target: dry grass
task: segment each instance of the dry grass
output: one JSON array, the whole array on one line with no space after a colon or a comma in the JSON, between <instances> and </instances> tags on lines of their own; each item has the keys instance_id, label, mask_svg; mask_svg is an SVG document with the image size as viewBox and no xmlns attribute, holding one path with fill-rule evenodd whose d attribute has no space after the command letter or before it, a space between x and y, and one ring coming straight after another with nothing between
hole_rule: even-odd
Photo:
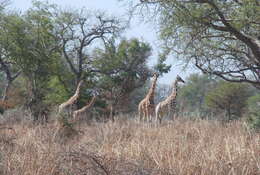
<instances>
[{"instance_id":1,"label":"dry grass","mask_svg":"<svg viewBox=\"0 0 260 175\"><path fill-rule=\"evenodd\" d=\"M213 121L199 120L195 121L178 119L174 122L165 122L160 126L153 126L147 123L139 124L130 120L120 120L113 123L93 123L91 126L83 123L74 126L80 132L68 141L64 142L57 141L54 137L56 130L54 124L43 125L35 126L26 124L14 125L10 126L15 129L15 133L5 129L0 130L0 174L9 175L54 175L113 174L127 174L145 175L151 174L155 175L162 174L192 175L209 174L246 174L255 175L260 174L260 133L250 133L241 122L235 122L225 125Z\"/></svg>"}]
</instances>

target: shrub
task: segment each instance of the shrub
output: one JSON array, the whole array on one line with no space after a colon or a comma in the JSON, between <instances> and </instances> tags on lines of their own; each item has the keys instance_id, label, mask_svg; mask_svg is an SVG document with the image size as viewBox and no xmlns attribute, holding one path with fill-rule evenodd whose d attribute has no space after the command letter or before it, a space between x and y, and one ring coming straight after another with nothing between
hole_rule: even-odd
<instances>
[{"instance_id":1,"label":"shrub","mask_svg":"<svg viewBox=\"0 0 260 175\"><path fill-rule=\"evenodd\" d=\"M257 95L250 97L247 101L248 108L249 112L249 116L247 120L248 124L249 124L250 128L258 130L260 130L260 94L257 94Z\"/></svg>"},{"instance_id":2,"label":"shrub","mask_svg":"<svg viewBox=\"0 0 260 175\"><path fill-rule=\"evenodd\" d=\"M208 92L215 86L216 80L212 77L205 75L195 74L191 74L188 78L185 84L180 88L180 92L179 95L178 94L180 109L183 105L184 110L195 113L198 112L202 112L207 115L209 111L205 108L205 97L207 93Z\"/></svg>"},{"instance_id":3,"label":"shrub","mask_svg":"<svg viewBox=\"0 0 260 175\"><path fill-rule=\"evenodd\" d=\"M217 84L217 87L207 94L206 99L206 105L211 109L215 110L215 112L224 114L226 118L225 119L229 121L230 120L236 119L241 117L246 106L246 102L250 94L249 95L248 86L245 84L233 83L221 81Z\"/></svg>"}]
</instances>

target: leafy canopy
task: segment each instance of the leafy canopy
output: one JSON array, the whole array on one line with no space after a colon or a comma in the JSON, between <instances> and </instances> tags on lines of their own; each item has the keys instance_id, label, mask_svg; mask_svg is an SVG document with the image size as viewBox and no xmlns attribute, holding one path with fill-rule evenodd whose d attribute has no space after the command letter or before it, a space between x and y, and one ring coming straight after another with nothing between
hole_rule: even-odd
<instances>
[{"instance_id":1,"label":"leafy canopy","mask_svg":"<svg viewBox=\"0 0 260 175\"><path fill-rule=\"evenodd\" d=\"M213 89L208 93L207 94L205 99L206 104L209 108L213 109L217 112L223 112L228 118L226 119L230 120L239 117L241 117L242 113L246 106L246 102L250 94L249 95L248 86L245 84L239 84L221 81L222 82L219 82L215 89Z\"/></svg>"},{"instance_id":2,"label":"leafy canopy","mask_svg":"<svg viewBox=\"0 0 260 175\"><path fill-rule=\"evenodd\" d=\"M136 4L135 8L140 7L141 11L146 15L146 8L152 15L151 20L158 16L160 35L163 41L166 53L173 53L177 54L179 59L184 61L184 63L192 63L204 73L214 74L226 80L236 82L247 82L257 87L260 87L260 3L256 0L169 0L140 0L140 4Z\"/></svg>"}]
</instances>

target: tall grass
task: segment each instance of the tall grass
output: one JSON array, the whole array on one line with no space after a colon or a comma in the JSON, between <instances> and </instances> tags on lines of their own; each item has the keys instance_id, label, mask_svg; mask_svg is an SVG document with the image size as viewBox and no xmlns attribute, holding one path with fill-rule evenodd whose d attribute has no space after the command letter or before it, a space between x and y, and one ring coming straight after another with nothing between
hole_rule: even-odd
<instances>
[{"instance_id":1,"label":"tall grass","mask_svg":"<svg viewBox=\"0 0 260 175\"><path fill-rule=\"evenodd\" d=\"M55 139L54 135L56 131L55 125L52 123L45 125L14 124L8 127L14 128L15 133L8 129L0 129L0 174L7 175L56 175L111 174L115 175L126 174L155 174L153 175L164 174L192 175L199 174L242 174L255 175L260 174L260 134L252 133L246 129L242 122L234 122L224 125L215 121L199 120L190 120L178 119L174 122L168 121L164 121L162 125L156 126L150 123L138 123L134 121L121 119L114 122L88 124L81 122L73 126L79 131L76 135L65 142Z\"/></svg>"}]
</instances>

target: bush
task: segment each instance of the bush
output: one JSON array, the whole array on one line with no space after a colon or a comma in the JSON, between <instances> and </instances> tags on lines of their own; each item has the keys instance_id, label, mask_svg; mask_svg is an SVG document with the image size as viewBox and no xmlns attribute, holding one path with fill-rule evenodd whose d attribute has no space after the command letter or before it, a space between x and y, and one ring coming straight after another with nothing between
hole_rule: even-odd
<instances>
[{"instance_id":1,"label":"bush","mask_svg":"<svg viewBox=\"0 0 260 175\"><path fill-rule=\"evenodd\" d=\"M220 114L222 113L226 117L225 120L229 120L228 121L242 117L242 115L247 104L246 102L249 96L248 85L244 84L237 83L233 83L222 81L220 81L217 85L217 87L207 94L206 99L206 105L211 109Z\"/></svg>"},{"instance_id":2,"label":"bush","mask_svg":"<svg viewBox=\"0 0 260 175\"><path fill-rule=\"evenodd\" d=\"M188 78L186 82L180 89L180 93L178 95L179 103L180 108L183 108L186 112L190 112L195 113L199 112L207 115L209 112L205 107L205 97L207 93L208 92L215 86L216 82L216 80L212 77L205 75L195 74L191 74Z\"/></svg>"},{"instance_id":3,"label":"bush","mask_svg":"<svg viewBox=\"0 0 260 175\"><path fill-rule=\"evenodd\" d=\"M247 102L248 106L249 114L249 116L247 121L250 127L251 128L253 129L260 130L260 94L257 94L257 95L250 97Z\"/></svg>"}]
</instances>

